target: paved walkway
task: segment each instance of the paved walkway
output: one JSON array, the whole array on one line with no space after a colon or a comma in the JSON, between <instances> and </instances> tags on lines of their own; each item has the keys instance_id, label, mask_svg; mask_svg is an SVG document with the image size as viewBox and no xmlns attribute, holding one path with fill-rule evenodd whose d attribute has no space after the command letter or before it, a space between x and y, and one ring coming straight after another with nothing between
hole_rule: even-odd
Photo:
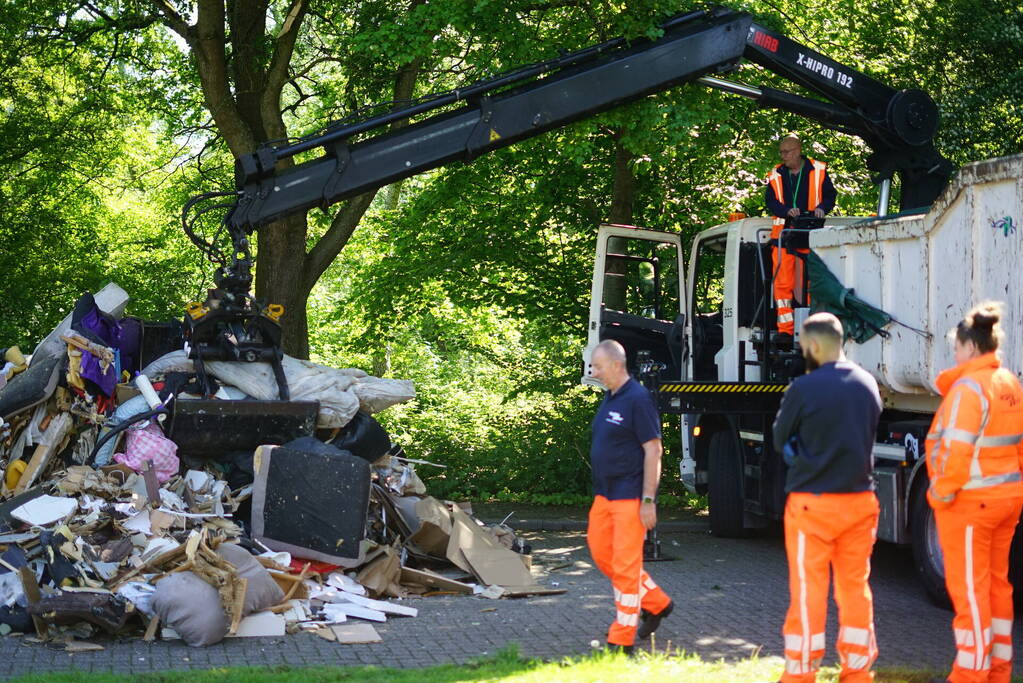
<instances>
[{"instance_id":1,"label":"paved walkway","mask_svg":"<svg viewBox=\"0 0 1023 683\"><path fill-rule=\"evenodd\" d=\"M146 643L138 639L118 641L102 640L105 651L72 655L15 638L0 638L0 676L73 670L110 671L132 674L169 670L235 666L372 665L410 667L462 661L517 643L524 655L554 658L587 652L592 638L602 641L613 612L610 585L590 564L582 531L528 532L537 566L568 565L548 572L543 580L569 589L565 595L494 601L476 597L442 596L411 601L420 611L418 618L393 619L377 628L384 642L370 645L339 645L305 633L281 638L235 639L202 649L189 648L179 641ZM758 652L763 656L781 655L780 626L788 600L783 541L779 538L728 540L711 537L699 523L687 522L662 535L662 549L679 559L649 565L650 574L676 599L676 609L657 634L657 648L681 648L710 659L744 657ZM914 579L909 553L881 543L875 553L873 581L881 657L879 665L945 668L954 654L949 613L931 605ZM834 662L835 613L829 617L829 662ZM1023 653L1023 630L1016 626L1015 651Z\"/></svg>"}]
</instances>

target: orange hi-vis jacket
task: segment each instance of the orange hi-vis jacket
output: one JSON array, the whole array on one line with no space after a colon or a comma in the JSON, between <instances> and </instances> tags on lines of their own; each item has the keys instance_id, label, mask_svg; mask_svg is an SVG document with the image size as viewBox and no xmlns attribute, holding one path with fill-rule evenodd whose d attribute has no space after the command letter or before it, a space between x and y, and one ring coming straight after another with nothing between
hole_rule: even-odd
<instances>
[{"instance_id":1,"label":"orange hi-vis jacket","mask_svg":"<svg viewBox=\"0 0 1023 683\"><path fill-rule=\"evenodd\" d=\"M821 202L827 164L808 157L807 159L812 167L808 179L808 205L805 210L812 213ZM784 165L777 165L767 177L767 182L773 191L778 202L785 204L782 176L780 170ZM785 218L774 217L775 233L784 225ZM777 234L771 236L777 239Z\"/></svg>"},{"instance_id":2,"label":"orange hi-vis jacket","mask_svg":"<svg viewBox=\"0 0 1023 683\"><path fill-rule=\"evenodd\" d=\"M935 383L944 398L931 426L926 445L928 474L930 478L929 499L934 508L948 507L956 498L977 500L1001 498L1023 497L1023 388L1015 375L1002 367L995 353L987 353L940 373Z\"/></svg>"}]
</instances>

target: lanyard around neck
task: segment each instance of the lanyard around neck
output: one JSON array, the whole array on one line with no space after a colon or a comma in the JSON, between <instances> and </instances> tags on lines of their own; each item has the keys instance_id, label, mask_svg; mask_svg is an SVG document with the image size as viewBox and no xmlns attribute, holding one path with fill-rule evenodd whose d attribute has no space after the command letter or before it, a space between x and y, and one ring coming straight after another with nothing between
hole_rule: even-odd
<instances>
[{"instance_id":1,"label":"lanyard around neck","mask_svg":"<svg viewBox=\"0 0 1023 683\"><path fill-rule=\"evenodd\" d=\"M793 190L792 197L792 206L793 208L797 207L798 194L802 176L804 168L802 166L796 179L795 186Z\"/></svg>"}]
</instances>

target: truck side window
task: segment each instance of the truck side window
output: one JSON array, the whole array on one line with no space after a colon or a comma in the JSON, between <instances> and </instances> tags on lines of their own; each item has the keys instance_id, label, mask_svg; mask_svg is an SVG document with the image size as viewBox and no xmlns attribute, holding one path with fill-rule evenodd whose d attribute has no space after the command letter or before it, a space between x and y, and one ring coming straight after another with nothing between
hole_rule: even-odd
<instances>
[{"instance_id":1,"label":"truck side window","mask_svg":"<svg viewBox=\"0 0 1023 683\"><path fill-rule=\"evenodd\" d=\"M610 237L608 243L604 276L603 303L607 309L651 319L674 321L679 312L678 270L679 262L677 247L673 244L648 240L620 237Z\"/></svg>"}]
</instances>

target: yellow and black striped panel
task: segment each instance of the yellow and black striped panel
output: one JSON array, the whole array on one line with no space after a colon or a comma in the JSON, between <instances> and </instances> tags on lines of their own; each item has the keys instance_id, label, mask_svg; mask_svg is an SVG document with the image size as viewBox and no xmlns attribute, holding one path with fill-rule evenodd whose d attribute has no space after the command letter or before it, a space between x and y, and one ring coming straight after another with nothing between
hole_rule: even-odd
<instances>
[{"instance_id":1,"label":"yellow and black striped panel","mask_svg":"<svg viewBox=\"0 0 1023 683\"><path fill-rule=\"evenodd\" d=\"M711 393L754 394L784 393L788 385L771 383L771 384L727 382L662 382L657 389L663 393L687 394L692 393L706 394Z\"/></svg>"}]
</instances>

